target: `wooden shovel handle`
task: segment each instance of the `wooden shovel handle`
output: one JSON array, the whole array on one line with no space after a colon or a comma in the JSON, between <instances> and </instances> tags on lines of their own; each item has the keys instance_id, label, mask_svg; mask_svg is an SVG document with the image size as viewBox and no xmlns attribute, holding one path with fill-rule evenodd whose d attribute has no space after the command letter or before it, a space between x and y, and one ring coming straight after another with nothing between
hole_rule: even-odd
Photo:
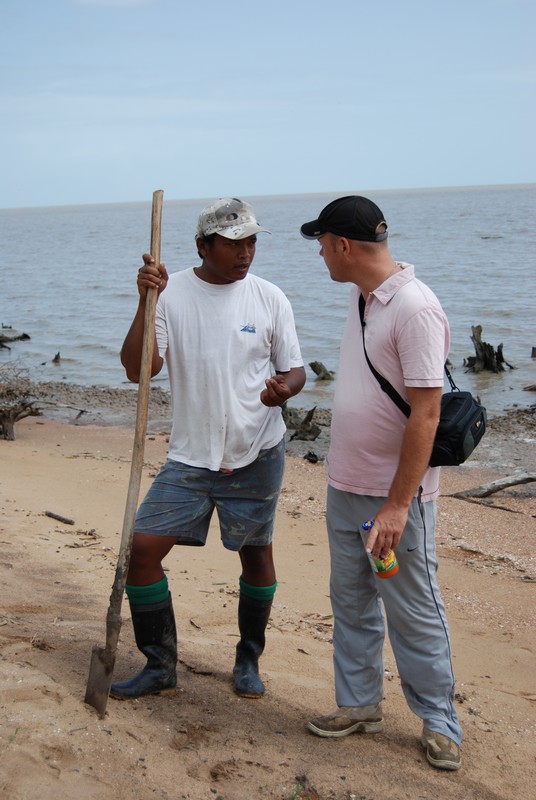
<instances>
[{"instance_id":1,"label":"wooden shovel handle","mask_svg":"<svg viewBox=\"0 0 536 800\"><path fill-rule=\"evenodd\" d=\"M155 313L158 288L151 288L147 292L142 353L138 391L135 431L129 483L120 545L120 549L107 617L106 649L115 652L121 624L120 615L122 601L128 570L132 545L133 530L140 489L148 411L151 371L155 337L154 330ZM153 193L151 224L151 252L156 266L160 265L161 226L163 191L158 190Z\"/></svg>"}]
</instances>

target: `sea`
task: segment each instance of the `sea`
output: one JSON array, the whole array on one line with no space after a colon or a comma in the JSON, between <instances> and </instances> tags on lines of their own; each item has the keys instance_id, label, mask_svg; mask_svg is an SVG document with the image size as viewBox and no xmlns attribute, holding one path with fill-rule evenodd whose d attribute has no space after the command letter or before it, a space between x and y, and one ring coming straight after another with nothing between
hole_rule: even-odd
<instances>
[{"instance_id":1,"label":"sea","mask_svg":"<svg viewBox=\"0 0 536 800\"><path fill-rule=\"evenodd\" d=\"M415 264L416 275L433 289L448 315L451 331L450 359L456 385L477 395L493 417L513 407L533 405L536 395L524 387L536 384L536 291L536 184L331 193L248 197L260 222L272 232L259 235L252 271L281 287L292 303L307 374L307 385L293 404L303 407L331 407L338 366L338 350L348 305L349 285L332 282L319 253L318 244L301 238L299 225L317 217L321 209L335 197L363 192L380 206L389 225L389 246L395 259ZM0 310L1 334L11 337L25 333L31 338L8 343L10 349L0 348L0 367L9 363L26 371L34 382L58 381L87 386L123 387L128 385L119 360L119 351L137 305L136 279L142 254L150 249L151 196L144 202L0 210L1 252ZM186 200L167 199L164 186L161 257L170 273L199 264L193 236L200 209L213 198ZM473 374L464 367L464 360L475 354L471 333L475 325L482 325L482 340L496 347L501 343L507 366L504 372ZM309 365L317 360L334 373L334 381L319 381ZM165 389L169 386L165 368L154 383Z\"/></svg>"}]
</instances>

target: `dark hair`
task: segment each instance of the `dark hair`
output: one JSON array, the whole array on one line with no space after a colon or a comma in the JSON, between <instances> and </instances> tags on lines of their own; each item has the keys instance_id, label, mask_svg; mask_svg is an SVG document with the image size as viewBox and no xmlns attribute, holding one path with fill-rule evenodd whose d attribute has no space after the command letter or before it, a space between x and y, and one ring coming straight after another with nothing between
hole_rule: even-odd
<instances>
[{"instance_id":1,"label":"dark hair","mask_svg":"<svg viewBox=\"0 0 536 800\"><path fill-rule=\"evenodd\" d=\"M197 238L201 238L207 245L211 246L217 234L213 233L214 234L204 235L204 234ZM203 257L199 250L197 250L199 258L203 259Z\"/></svg>"}]
</instances>

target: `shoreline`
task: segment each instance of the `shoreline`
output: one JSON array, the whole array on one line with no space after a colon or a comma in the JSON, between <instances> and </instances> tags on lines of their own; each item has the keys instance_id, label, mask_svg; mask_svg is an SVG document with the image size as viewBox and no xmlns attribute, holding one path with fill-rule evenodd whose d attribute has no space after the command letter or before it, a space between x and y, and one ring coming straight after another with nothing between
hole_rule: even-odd
<instances>
[{"instance_id":1,"label":"shoreline","mask_svg":"<svg viewBox=\"0 0 536 800\"><path fill-rule=\"evenodd\" d=\"M133 427L136 417L137 385L124 387L88 386L57 382L32 383L36 409L40 409L43 417L81 426L95 425L106 427ZM512 461L525 462L527 470L535 460L533 451L536 440L536 403L529 401L525 407L516 406L505 409L503 414L488 418L488 431L467 463L485 466L504 466ZM329 448L329 428L331 420L331 410L317 407L311 420L320 431L317 438L309 440L292 438L296 427L314 407L306 408L299 405L299 395L288 405L287 438L287 454L302 457L309 453L320 460L324 459ZM147 433L170 433L171 403L170 392L157 386L150 387Z\"/></svg>"}]
</instances>

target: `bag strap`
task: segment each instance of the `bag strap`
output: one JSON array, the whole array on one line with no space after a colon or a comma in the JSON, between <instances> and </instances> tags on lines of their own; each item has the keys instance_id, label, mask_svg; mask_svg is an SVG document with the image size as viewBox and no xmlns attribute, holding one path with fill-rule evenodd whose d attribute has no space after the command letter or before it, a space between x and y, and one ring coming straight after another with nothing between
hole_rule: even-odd
<instances>
[{"instance_id":1,"label":"bag strap","mask_svg":"<svg viewBox=\"0 0 536 800\"><path fill-rule=\"evenodd\" d=\"M365 341L365 328L366 324L364 319L365 301L363 294L359 295L359 313L361 324L364 354L368 365L372 373L378 382L382 390L386 393L402 412L408 418L411 412L411 407L401 396L388 380L377 371L371 363L366 350ZM453 391L459 391L445 363L444 368L451 387Z\"/></svg>"},{"instance_id":2,"label":"bag strap","mask_svg":"<svg viewBox=\"0 0 536 800\"><path fill-rule=\"evenodd\" d=\"M445 371L451 387L452 391L460 391L453 379L450 372L447 367L446 363L445 362L444 369Z\"/></svg>"},{"instance_id":3,"label":"bag strap","mask_svg":"<svg viewBox=\"0 0 536 800\"><path fill-rule=\"evenodd\" d=\"M359 311L362 333L364 353L369 367L372 373L378 382L381 388L391 399L398 407L402 411L406 417L410 416L411 409L409 405L400 395L387 379L376 370L370 361L366 350L365 341L365 321L364 317L365 301L363 294L360 294L359 301Z\"/></svg>"}]
</instances>

